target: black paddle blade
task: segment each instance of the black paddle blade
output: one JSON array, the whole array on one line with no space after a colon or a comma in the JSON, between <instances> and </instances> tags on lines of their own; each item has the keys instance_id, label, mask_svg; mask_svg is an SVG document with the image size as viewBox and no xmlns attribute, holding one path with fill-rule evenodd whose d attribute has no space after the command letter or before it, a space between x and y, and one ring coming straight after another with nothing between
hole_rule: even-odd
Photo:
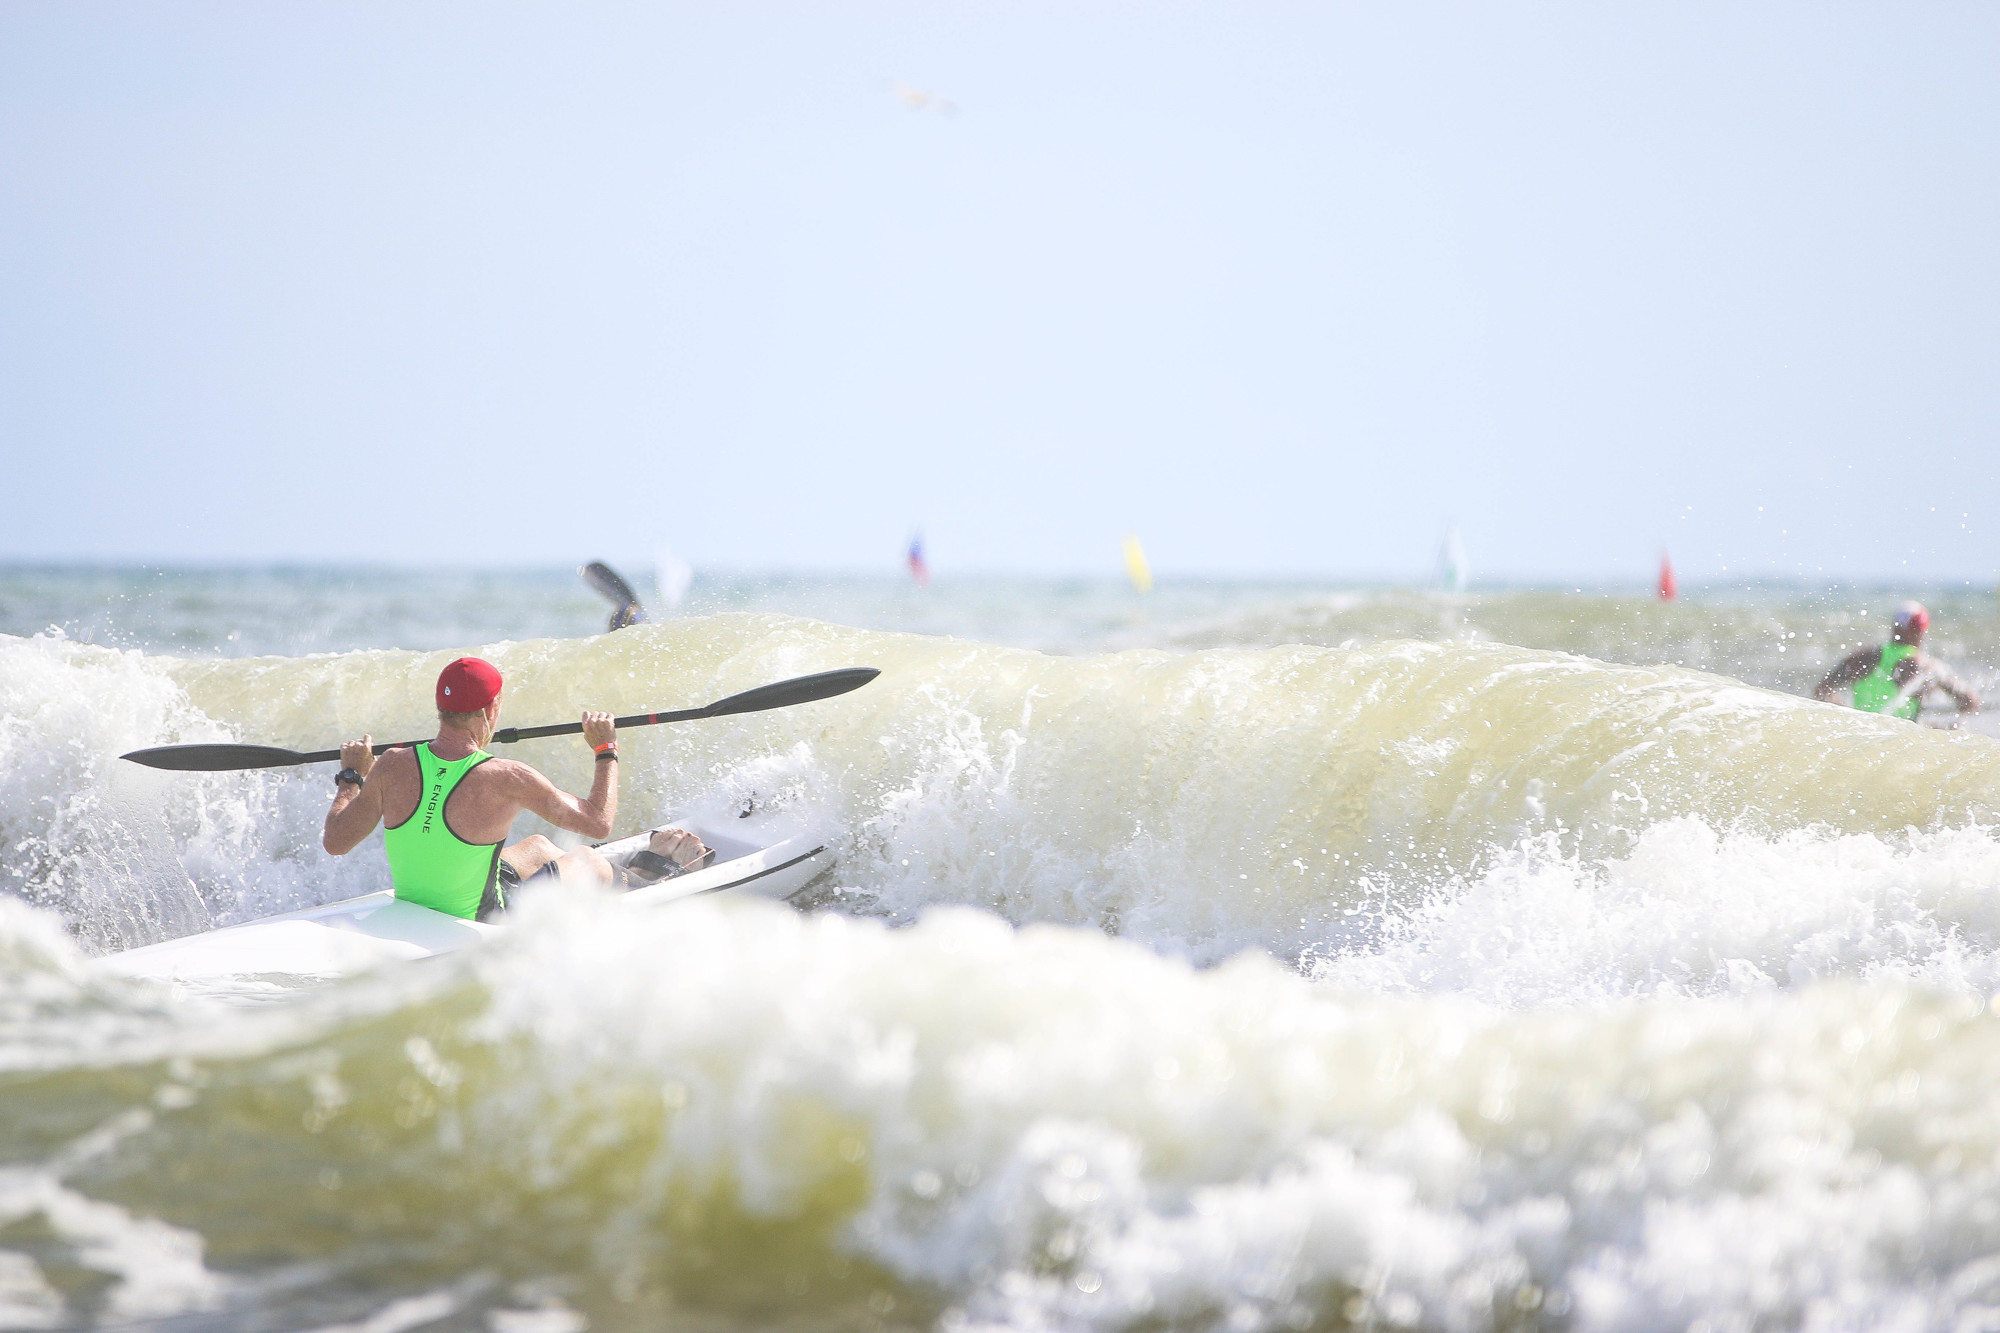
<instances>
[{"instance_id":1,"label":"black paddle blade","mask_svg":"<svg viewBox=\"0 0 2000 1333\"><path fill-rule=\"evenodd\" d=\"M582 567L579 572L589 586L615 605L623 605L638 601L630 585L615 571L602 561L594 561Z\"/></svg>"},{"instance_id":2,"label":"black paddle blade","mask_svg":"<svg viewBox=\"0 0 2000 1333\"><path fill-rule=\"evenodd\" d=\"M614 631L646 620L646 613L630 586L617 572L601 561L592 561L578 571L589 586L612 603L615 608L607 628Z\"/></svg>"},{"instance_id":3,"label":"black paddle blade","mask_svg":"<svg viewBox=\"0 0 2000 1333\"><path fill-rule=\"evenodd\" d=\"M717 717L786 707L833 697L857 689L875 679L880 673L878 669L857 667L832 670L800 677L755 688L716 702L701 710L703 717Z\"/></svg>"},{"instance_id":4,"label":"black paddle blade","mask_svg":"<svg viewBox=\"0 0 2000 1333\"><path fill-rule=\"evenodd\" d=\"M245 744L212 743L171 745L138 750L124 754L121 758L161 770L209 772L290 766L312 761L316 758L289 749Z\"/></svg>"}]
</instances>

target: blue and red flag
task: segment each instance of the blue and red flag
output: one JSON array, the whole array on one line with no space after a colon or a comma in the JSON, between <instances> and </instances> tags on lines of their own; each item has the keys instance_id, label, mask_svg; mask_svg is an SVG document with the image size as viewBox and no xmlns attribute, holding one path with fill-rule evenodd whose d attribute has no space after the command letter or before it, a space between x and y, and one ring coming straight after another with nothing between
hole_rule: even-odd
<instances>
[{"instance_id":1,"label":"blue and red flag","mask_svg":"<svg viewBox=\"0 0 2000 1333\"><path fill-rule=\"evenodd\" d=\"M922 536L920 532L911 538L908 549L907 561L910 572L915 582L921 586L928 586L931 580L924 556Z\"/></svg>"}]
</instances>

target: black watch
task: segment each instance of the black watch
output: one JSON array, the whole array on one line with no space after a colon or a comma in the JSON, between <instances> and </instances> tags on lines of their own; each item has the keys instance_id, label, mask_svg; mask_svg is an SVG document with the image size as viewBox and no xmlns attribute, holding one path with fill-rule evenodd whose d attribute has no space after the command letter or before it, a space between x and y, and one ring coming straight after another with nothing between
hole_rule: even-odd
<instances>
[{"instance_id":1,"label":"black watch","mask_svg":"<svg viewBox=\"0 0 2000 1333\"><path fill-rule=\"evenodd\" d=\"M365 785L365 781L362 775L352 766L343 768L334 775L334 781L337 787L344 783L350 783L358 789Z\"/></svg>"}]
</instances>

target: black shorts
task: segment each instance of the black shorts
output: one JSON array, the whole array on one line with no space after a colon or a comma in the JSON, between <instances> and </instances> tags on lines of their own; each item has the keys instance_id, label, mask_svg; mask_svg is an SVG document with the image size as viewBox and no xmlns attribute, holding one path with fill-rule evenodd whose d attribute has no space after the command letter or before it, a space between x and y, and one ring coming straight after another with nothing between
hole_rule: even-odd
<instances>
[{"instance_id":1,"label":"black shorts","mask_svg":"<svg viewBox=\"0 0 2000 1333\"><path fill-rule=\"evenodd\" d=\"M497 872L487 886L476 916L477 921L485 922L504 914L510 908L510 899L515 890L532 885L555 882L560 877L555 863L551 862L525 880L521 878L517 869L503 858L497 858Z\"/></svg>"}]
</instances>

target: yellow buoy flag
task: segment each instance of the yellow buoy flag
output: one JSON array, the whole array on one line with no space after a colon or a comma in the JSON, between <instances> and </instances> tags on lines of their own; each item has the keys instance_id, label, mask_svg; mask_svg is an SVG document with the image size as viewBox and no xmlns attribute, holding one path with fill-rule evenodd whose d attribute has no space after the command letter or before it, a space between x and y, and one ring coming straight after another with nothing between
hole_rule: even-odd
<instances>
[{"instance_id":1,"label":"yellow buoy flag","mask_svg":"<svg viewBox=\"0 0 2000 1333\"><path fill-rule=\"evenodd\" d=\"M1154 584L1142 546L1135 535L1127 533L1123 539L1123 552L1128 572L1135 590L1142 594L1149 592Z\"/></svg>"}]
</instances>

